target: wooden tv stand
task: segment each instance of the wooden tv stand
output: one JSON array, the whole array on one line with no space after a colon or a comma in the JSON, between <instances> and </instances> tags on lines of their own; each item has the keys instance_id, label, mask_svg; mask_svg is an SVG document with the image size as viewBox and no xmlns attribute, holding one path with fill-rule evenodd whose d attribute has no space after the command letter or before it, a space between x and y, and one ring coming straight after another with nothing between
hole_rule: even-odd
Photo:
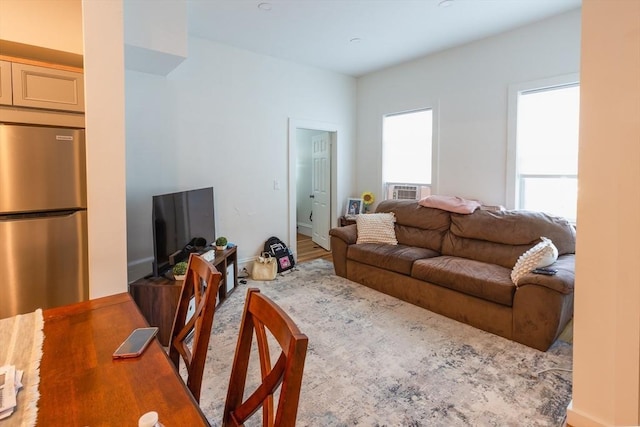
<instances>
[{"instance_id":1,"label":"wooden tv stand","mask_svg":"<svg viewBox=\"0 0 640 427\"><path fill-rule=\"evenodd\" d=\"M158 338L162 346L168 346L173 325L174 318L182 287L184 281L176 281L163 277L148 277L139 279L129 284L129 291L150 326L155 326L159 327ZM216 250L215 259L210 262L222 273L222 280L219 288L217 304L221 304L237 287L237 246L220 251ZM231 283L227 283L227 273L232 273ZM233 263L233 271L229 272L229 269Z\"/></svg>"}]
</instances>

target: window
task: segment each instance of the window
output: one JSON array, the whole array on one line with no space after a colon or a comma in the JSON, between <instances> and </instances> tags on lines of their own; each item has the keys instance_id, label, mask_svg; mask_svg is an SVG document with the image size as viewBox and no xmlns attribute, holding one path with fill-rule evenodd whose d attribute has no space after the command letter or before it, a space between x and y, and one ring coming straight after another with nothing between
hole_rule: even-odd
<instances>
[{"instance_id":1,"label":"window","mask_svg":"<svg viewBox=\"0 0 640 427\"><path fill-rule=\"evenodd\" d=\"M561 216L575 222L577 209L579 105L579 84L573 83L542 86L517 91L515 133L514 204L517 209L535 210Z\"/></svg>"},{"instance_id":2,"label":"window","mask_svg":"<svg viewBox=\"0 0 640 427\"><path fill-rule=\"evenodd\" d=\"M429 194L429 189L432 184L433 114L432 109L426 109L388 115L383 117L383 180L387 186L387 198L420 198Z\"/></svg>"}]
</instances>

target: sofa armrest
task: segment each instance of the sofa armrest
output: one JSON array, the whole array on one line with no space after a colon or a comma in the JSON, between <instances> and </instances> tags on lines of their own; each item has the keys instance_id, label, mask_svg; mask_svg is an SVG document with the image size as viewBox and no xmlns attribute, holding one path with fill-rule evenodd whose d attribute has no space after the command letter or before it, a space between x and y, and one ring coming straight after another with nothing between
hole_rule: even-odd
<instances>
[{"instance_id":1,"label":"sofa armrest","mask_svg":"<svg viewBox=\"0 0 640 427\"><path fill-rule=\"evenodd\" d=\"M573 316L575 265L575 254L567 254L559 257L557 261L549 267L559 270L555 276L548 276L531 273L524 275L518 282L513 302L513 332L512 339L545 352L557 338Z\"/></svg>"},{"instance_id":2,"label":"sofa armrest","mask_svg":"<svg viewBox=\"0 0 640 427\"><path fill-rule=\"evenodd\" d=\"M533 286L529 285L518 289L515 294L512 313L513 312L512 339L531 347L546 351L560 335L573 316L574 293L564 294L543 286Z\"/></svg>"},{"instance_id":3,"label":"sofa armrest","mask_svg":"<svg viewBox=\"0 0 640 427\"><path fill-rule=\"evenodd\" d=\"M345 227L334 228L329 231L331 238L331 249L333 260L334 268L336 275L347 278L347 254L349 246L356 243L357 239L357 227L354 223L353 225L343 226Z\"/></svg>"},{"instance_id":4,"label":"sofa armrest","mask_svg":"<svg viewBox=\"0 0 640 427\"><path fill-rule=\"evenodd\" d=\"M574 292L575 270L575 254L567 254L559 257L557 261L549 267L559 270L556 275L550 276L532 273L528 273L522 276L518 281L516 285L519 289L526 286L533 285L542 286L566 295Z\"/></svg>"},{"instance_id":5,"label":"sofa armrest","mask_svg":"<svg viewBox=\"0 0 640 427\"><path fill-rule=\"evenodd\" d=\"M344 241L348 245L356 243L357 239L357 225L353 224L342 227L333 228L329 232L330 236L336 237Z\"/></svg>"}]
</instances>

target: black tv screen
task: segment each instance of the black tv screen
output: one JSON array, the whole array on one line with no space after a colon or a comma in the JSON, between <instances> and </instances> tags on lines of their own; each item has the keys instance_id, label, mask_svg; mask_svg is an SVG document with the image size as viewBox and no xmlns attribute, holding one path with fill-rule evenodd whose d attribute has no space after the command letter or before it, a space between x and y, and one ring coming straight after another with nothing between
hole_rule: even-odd
<instances>
[{"instance_id":1,"label":"black tv screen","mask_svg":"<svg viewBox=\"0 0 640 427\"><path fill-rule=\"evenodd\" d=\"M190 246L205 247L214 243L215 237L214 202L214 194L213 187L153 196L152 205L152 212L154 252L153 272L155 276L163 275L173 264L188 259Z\"/></svg>"}]
</instances>

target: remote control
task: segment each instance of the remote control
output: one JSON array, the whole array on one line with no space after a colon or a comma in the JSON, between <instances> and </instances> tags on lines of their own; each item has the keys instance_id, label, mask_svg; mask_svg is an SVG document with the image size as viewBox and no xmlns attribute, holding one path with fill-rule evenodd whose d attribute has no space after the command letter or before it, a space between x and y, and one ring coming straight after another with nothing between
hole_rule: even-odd
<instances>
[{"instance_id":1,"label":"remote control","mask_svg":"<svg viewBox=\"0 0 640 427\"><path fill-rule=\"evenodd\" d=\"M549 268L536 268L538 269L534 269L532 272L536 274L551 275L555 275L558 271L557 269Z\"/></svg>"}]
</instances>

